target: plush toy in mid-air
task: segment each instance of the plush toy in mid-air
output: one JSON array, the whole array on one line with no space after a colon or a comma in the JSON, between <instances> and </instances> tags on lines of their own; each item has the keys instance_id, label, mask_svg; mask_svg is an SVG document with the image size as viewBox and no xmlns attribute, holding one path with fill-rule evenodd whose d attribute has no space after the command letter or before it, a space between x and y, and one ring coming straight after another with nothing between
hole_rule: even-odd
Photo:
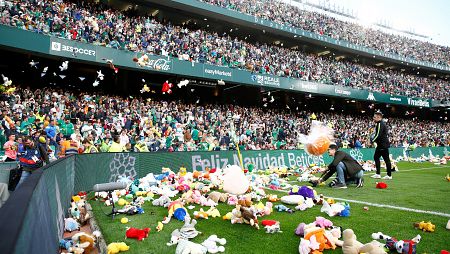
<instances>
[{"instance_id":1,"label":"plush toy in mid-air","mask_svg":"<svg viewBox=\"0 0 450 254\"><path fill-rule=\"evenodd\" d=\"M169 81L165 81L162 86L162 90L161 90L163 94L171 94L172 92L171 88L173 87L173 84L168 82Z\"/></svg>"}]
</instances>

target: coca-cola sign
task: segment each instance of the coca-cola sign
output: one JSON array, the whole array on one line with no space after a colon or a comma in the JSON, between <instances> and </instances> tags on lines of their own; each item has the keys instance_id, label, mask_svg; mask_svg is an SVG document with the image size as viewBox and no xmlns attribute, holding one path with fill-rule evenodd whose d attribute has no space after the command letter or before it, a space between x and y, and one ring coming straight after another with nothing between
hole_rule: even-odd
<instances>
[{"instance_id":1,"label":"coca-cola sign","mask_svg":"<svg viewBox=\"0 0 450 254\"><path fill-rule=\"evenodd\" d=\"M147 58L146 60L145 57L143 61L143 59L138 59L141 60L137 63L141 66L145 66L160 71L169 71L171 68L171 61L163 58L153 59Z\"/></svg>"},{"instance_id":2,"label":"coca-cola sign","mask_svg":"<svg viewBox=\"0 0 450 254\"><path fill-rule=\"evenodd\" d=\"M149 61L147 65L148 66L152 68L157 70L168 71L171 69L171 64L170 66L171 61L166 59L160 58L158 59L149 59Z\"/></svg>"}]
</instances>

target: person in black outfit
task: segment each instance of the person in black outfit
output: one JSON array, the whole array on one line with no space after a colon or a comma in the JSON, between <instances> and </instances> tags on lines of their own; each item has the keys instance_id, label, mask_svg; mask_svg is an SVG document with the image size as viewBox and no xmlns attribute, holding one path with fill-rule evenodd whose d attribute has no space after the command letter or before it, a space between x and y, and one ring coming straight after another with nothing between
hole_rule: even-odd
<instances>
[{"instance_id":1,"label":"person in black outfit","mask_svg":"<svg viewBox=\"0 0 450 254\"><path fill-rule=\"evenodd\" d=\"M376 174L372 176L372 178L381 179L380 171L381 173L380 164L380 158L381 156L386 164L387 174L383 179L387 179L388 180L392 179L391 172L391 163L389 155L389 150L390 144L388 136L388 130L385 121L383 121L383 115L381 111L377 111L374 115L373 119L375 123L375 133L371 137L371 142L376 143L376 147L374 155L374 159L376 166Z\"/></svg>"},{"instance_id":2,"label":"person in black outfit","mask_svg":"<svg viewBox=\"0 0 450 254\"><path fill-rule=\"evenodd\" d=\"M333 161L329 164L327 169L318 180L310 182L315 186L325 181L336 173L337 177L329 185L330 187L335 188L347 188L347 184L356 183L358 188L363 186L364 181L363 176L363 169L361 165L352 157L344 151L339 151L337 144L331 144L328 150L328 154L333 157Z\"/></svg>"}]
</instances>

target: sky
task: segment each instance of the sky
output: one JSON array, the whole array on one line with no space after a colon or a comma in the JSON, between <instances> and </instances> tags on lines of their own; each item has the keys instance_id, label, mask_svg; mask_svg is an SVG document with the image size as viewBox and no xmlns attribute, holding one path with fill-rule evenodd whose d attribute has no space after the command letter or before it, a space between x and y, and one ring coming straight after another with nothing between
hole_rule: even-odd
<instances>
[{"instance_id":1,"label":"sky","mask_svg":"<svg viewBox=\"0 0 450 254\"><path fill-rule=\"evenodd\" d=\"M322 0L319 2L330 2L331 5L335 4L345 8L353 9L362 18L362 22L367 23L384 19L388 21L391 26L397 29L404 30L410 30L414 28L415 32L428 36L432 38L431 42L443 45L450 46L450 0L359 0ZM310 2L315 2L310 0Z\"/></svg>"}]
</instances>

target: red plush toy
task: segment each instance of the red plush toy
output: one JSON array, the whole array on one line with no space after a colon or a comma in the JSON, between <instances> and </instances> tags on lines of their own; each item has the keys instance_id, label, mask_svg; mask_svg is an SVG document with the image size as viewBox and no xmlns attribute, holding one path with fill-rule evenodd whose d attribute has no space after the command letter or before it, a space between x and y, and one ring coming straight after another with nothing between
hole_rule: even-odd
<instances>
[{"instance_id":1,"label":"red plush toy","mask_svg":"<svg viewBox=\"0 0 450 254\"><path fill-rule=\"evenodd\" d=\"M167 81L163 83L162 88L162 93L164 94L166 93L171 94L172 92L171 88L173 87L173 84L168 82L169 81Z\"/></svg>"},{"instance_id":2,"label":"red plush toy","mask_svg":"<svg viewBox=\"0 0 450 254\"><path fill-rule=\"evenodd\" d=\"M276 224L278 222L274 220L262 220L262 225L265 226L272 226Z\"/></svg>"},{"instance_id":3,"label":"red plush toy","mask_svg":"<svg viewBox=\"0 0 450 254\"><path fill-rule=\"evenodd\" d=\"M381 189L386 189L387 188L387 184L383 182L379 182L376 184L376 188Z\"/></svg>"},{"instance_id":4,"label":"red plush toy","mask_svg":"<svg viewBox=\"0 0 450 254\"><path fill-rule=\"evenodd\" d=\"M135 238L139 241L141 241L145 238L147 238L150 231L150 228L139 229L135 228L129 228L126 232L126 238Z\"/></svg>"}]
</instances>

